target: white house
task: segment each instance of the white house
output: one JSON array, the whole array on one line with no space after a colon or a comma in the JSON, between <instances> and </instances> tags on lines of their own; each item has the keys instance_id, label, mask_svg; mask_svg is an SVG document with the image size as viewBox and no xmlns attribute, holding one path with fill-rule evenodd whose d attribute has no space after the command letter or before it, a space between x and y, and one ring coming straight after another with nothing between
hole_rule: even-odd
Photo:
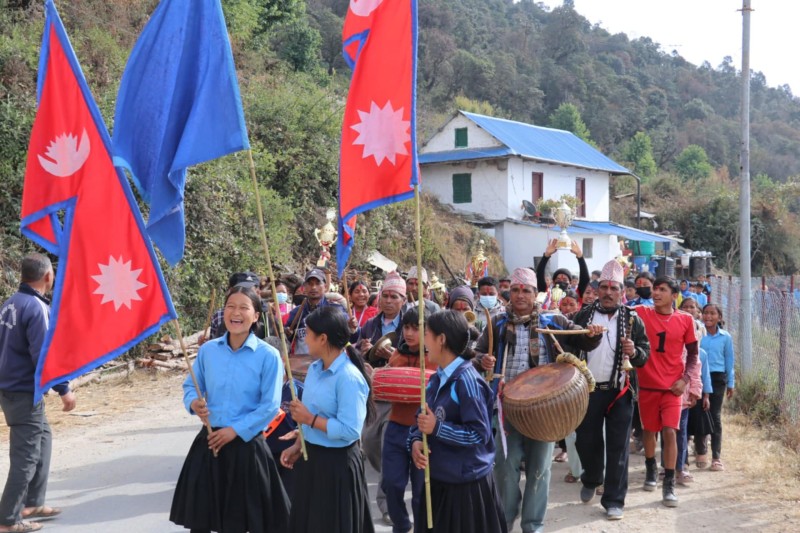
<instances>
[{"instance_id":1,"label":"white house","mask_svg":"<svg viewBox=\"0 0 800 533\"><path fill-rule=\"evenodd\" d=\"M620 239L655 242L671 242L667 237L609 222L609 184L611 176L632 173L570 132L537 126L460 111L422 146L419 157L423 189L459 212L468 215L498 241L506 266L510 270L522 266L533 266L535 257L541 256L549 239L557 237L561 228L529 221L523 208L523 200L533 203L540 199L558 199L564 194L574 195L583 202L575 221L567 232L581 245L590 270L601 269L603 264L621 254ZM569 251L560 251L550 260L549 271L564 266L577 274L577 261Z\"/></svg>"}]
</instances>

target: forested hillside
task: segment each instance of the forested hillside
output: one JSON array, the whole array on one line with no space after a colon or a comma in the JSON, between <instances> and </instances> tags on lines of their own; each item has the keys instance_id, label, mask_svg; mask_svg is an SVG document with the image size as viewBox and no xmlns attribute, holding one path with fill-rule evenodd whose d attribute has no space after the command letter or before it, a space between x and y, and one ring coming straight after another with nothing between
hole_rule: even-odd
<instances>
[{"instance_id":1,"label":"forested hillside","mask_svg":"<svg viewBox=\"0 0 800 533\"><path fill-rule=\"evenodd\" d=\"M736 241L740 80L732 63L694 65L646 38L633 40L592 25L569 5L503 0L419 0L420 31L418 89L419 138L425 140L458 108L575 131L644 178L644 210L658 214L659 227L683 232L690 248L714 250L723 264L737 265ZM316 258L313 228L324 221L324 208L335 205L339 131L349 72L341 58L341 25L349 0L222 0L234 49L248 124L277 261L287 269L297 271ZM166 272L178 306L193 316L202 316L210 286L219 284L231 270L250 266L263 270L245 157L240 153L191 170L187 190L188 233L186 258L180 267ZM763 74L752 75L752 151L754 247L754 272L794 271L800 262L800 233L796 177L800 175L800 102L787 87L767 87ZM18 218L28 138L35 110L36 71L43 16L40 0L0 0L0 221L2 225L2 294L9 292L19 256L34 247L20 237ZM157 0L56 0L89 83L110 129L118 82L128 54ZM413 251L408 243L413 231L410 205L378 209L363 219L353 266L364 268L365 251L376 246L399 263L410 263ZM468 227L457 225L458 239L449 234L457 221L441 217L431 203L426 204L425 259L433 264L440 252L460 267L479 234ZM612 201L613 219L631 224L635 205L627 198ZM633 179L619 178L613 184L616 196L633 191Z\"/></svg>"}]
</instances>

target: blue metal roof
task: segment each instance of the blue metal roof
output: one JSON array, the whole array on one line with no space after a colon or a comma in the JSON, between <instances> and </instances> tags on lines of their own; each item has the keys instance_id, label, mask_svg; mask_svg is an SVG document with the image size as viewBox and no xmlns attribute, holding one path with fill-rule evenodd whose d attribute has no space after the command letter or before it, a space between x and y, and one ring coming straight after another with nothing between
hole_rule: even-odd
<instances>
[{"instance_id":1,"label":"blue metal roof","mask_svg":"<svg viewBox=\"0 0 800 533\"><path fill-rule=\"evenodd\" d=\"M505 146L500 147L484 148L471 148L454 150L441 152L425 153L419 154L419 164L449 162L455 160L466 160L490 158L501 157L511 155L515 155L511 149Z\"/></svg>"},{"instance_id":2,"label":"blue metal roof","mask_svg":"<svg viewBox=\"0 0 800 533\"><path fill-rule=\"evenodd\" d=\"M618 164L584 141L570 132L537 126L460 111L463 115L471 120L507 147L508 152L491 155L475 155L477 149L465 149L434 153L420 154L419 159L420 163L430 163L489 157L499 157L505 155L516 155L545 162L567 165L619 174L630 174L629 170ZM484 153L497 149L483 149Z\"/></svg>"},{"instance_id":3,"label":"blue metal roof","mask_svg":"<svg viewBox=\"0 0 800 533\"><path fill-rule=\"evenodd\" d=\"M581 220L576 220L569 226L579 230L587 230L610 235L615 235L622 238L640 241L645 241L667 243L676 242L675 240L668 237L611 222L604 222Z\"/></svg>"}]
</instances>

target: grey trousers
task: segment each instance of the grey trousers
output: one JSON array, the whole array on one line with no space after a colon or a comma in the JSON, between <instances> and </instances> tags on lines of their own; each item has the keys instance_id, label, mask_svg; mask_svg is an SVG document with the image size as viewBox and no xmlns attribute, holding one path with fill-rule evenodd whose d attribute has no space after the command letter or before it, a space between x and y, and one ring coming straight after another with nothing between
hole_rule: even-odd
<instances>
[{"instance_id":1,"label":"grey trousers","mask_svg":"<svg viewBox=\"0 0 800 533\"><path fill-rule=\"evenodd\" d=\"M383 438L385 430L391 410L391 403L382 401L375 401L376 413L376 419L369 425L364 427L362 431L362 449L365 456L371 465L379 474L376 490L376 502L381 513L385 515L388 511L385 494L382 487L382 475L381 471L382 463L382 452Z\"/></svg>"},{"instance_id":2,"label":"grey trousers","mask_svg":"<svg viewBox=\"0 0 800 533\"><path fill-rule=\"evenodd\" d=\"M21 514L24 507L38 507L44 505L52 450L52 434L45 415L45 406L43 400L34 406L32 393L0 391L0 403L6 422L10 429L10 445L9 452L10 464L7 479L0 503L0 525L13 525L21 520Z\"/></svg>"}]
</instances>

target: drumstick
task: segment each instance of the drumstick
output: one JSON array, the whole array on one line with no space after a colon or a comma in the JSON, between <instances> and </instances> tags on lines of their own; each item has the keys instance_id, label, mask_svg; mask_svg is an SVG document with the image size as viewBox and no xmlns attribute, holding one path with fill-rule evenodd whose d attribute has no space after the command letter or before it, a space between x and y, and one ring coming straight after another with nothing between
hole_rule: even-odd
<instances>
[{"instance_id":1,"label":"drumstick","mask_svg":"<svg viewBox=\"0 0 800 533\"><path fill-rule=\"evenodd\" d=\"M559 354L563 354L564 352L563 348L560 345L556 339L557 338L553 335L552 330L546 330L544 331L548 332L551 339L554 344L555 348L558 350Z\"/></svg>"},{"instance_id":2,"label":"drumstick","mask_svg":"<svg viewBox=\"0 0 800 533\"><path fill-rule=\"evenodd\" d=\"M555 335L575 335L588 334L592 331L588 329L572 329L564 330L541 328L536 328L535 332L544 334ZM607 331L607 328L603 327L602 330L603 332Z\"/></svg>"}]
</instances>

